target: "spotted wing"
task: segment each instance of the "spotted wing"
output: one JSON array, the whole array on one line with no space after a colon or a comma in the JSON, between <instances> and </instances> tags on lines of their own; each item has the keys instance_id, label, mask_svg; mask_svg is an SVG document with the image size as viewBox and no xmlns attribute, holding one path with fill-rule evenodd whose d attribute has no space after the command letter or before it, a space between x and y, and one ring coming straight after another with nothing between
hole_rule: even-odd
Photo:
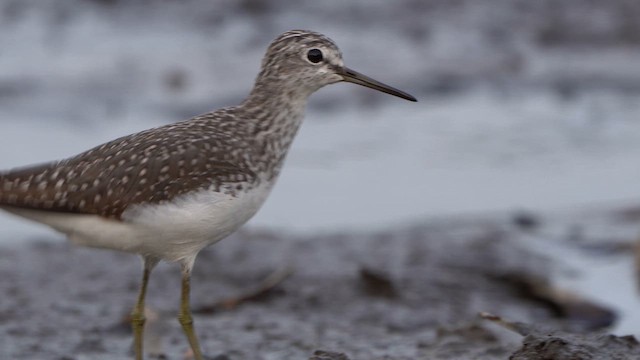
<instances>
[{"instance_id":1,"label":"spotted wing","mask_svg":"<svg viewBox=\"0 0 640 360\"><path fill-rule=\"evenodd\" d=\"M191 190L208 188L218 191L233 191L229 186L246 184L255 180L255 174L247 167L229 162L220 153L221 146L212 146L211 141L203 140L196 136L174 135L175 129L168 127L165 134L159 133L158 129L115 140L66 160L0 173L0 204L24 208L63 212L98 214L106 217L119 218L128 206L143 203L159 203L170 200Z\"/></svg>"}]
</instances>

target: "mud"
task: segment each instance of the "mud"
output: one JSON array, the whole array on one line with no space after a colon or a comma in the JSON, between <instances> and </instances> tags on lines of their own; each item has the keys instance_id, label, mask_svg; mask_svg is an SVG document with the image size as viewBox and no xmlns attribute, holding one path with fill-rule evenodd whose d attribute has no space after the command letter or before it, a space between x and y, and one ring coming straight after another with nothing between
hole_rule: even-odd
<instances>
[{"instance_id":1,"label":"mud","mask_svg":"<svg viewBox=\"0 0 640 360\"><path fill-rule=\"evenodd\" d=\"M447 221L392 229L380 233L340 234L305 237L245 230L202 252L195 266L192 297L196 325L204 351L210 359L369 359L541 359L539 349L545 349L545 359L597 359L604 340L616 343L616 359L639 358L636 339L610 337L599 331L615 321L615 313L581 298L579 304L587 311L558 311L558 307L575 307L551 296L549 291L532 290L531 285L545 282L553 265L547 258L529 251L516 240L523 229L507 220ZM125 359L131 356L131 333L126 319L134 301L141 272L141 264L135 256L107 251L73 247L65 242L45 240L1 249L0 259L0 357L4 359ZM188 358L188 347L176 319L179 290L179 271L174 265L162 264L152 274L148 295L149 319L145 342L150 358L177 359ZM511 333L477 315L486 311L516 321L552 329L548 332ZM237 303L226 302L254 287L275 271L289 268L293 271L266 291ZM575 344L580 335L580 356L568 355L567 347L549 345L558 343Z\"/></svg>"}]
</instances>

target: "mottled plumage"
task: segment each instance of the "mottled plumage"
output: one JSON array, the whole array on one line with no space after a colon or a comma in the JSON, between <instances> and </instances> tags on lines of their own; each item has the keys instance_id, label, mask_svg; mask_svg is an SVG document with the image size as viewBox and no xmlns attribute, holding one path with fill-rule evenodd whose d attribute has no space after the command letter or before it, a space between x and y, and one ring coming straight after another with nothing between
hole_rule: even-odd
<instances>
[{"instance_id":1,"label":"mottled plumage","mask_svg":"<svg viewBox=\"0 0 640 360\"><path fill-rule=\"evenodd\" d=\"M127 207L142 203L162 203L193 190L203 189L235 195L239 191L247 191L262 179L257 174L275 166L260 154L261 146L248 133L248 122L239 123L230 130L227 126L234 122L234 115L240 111L236 107L200 116L183 122L149 130L114 140L71 158L58 162L12 171L0 175L0 203L19 207L77 213L95 214L107 217L119 218Z\"/></svg>"},{"instance_id":2,"label":"mottled plumage","mask_svg":"<svg viewBox=\"0 0 640 360\"><path fill-rule=\"evenodd\" d=\"M262 205L277 177L291 143L301 123L308 96L323 86L340 81L348 81L414 101L412 96L371 79L345 67L339 49L331 40L320 34L308 31L297 30L284 33L272 42L267 51L253 89L247 99L238 106L221 109L181 122L144 131L117 139L65 160L0 173L0 208L20 216L43 223L65 234L76 244L139 253L146 263L142 287L133 315L136 357L142 359L142 336L144 297L148 276L154 265L160 260L180 262L183 273L182 303L179 317L196 358L202 358L192 325L189 307L189 276L197 253L203 248L223 238L247 221Z\"/></svg>"}]
</instances>

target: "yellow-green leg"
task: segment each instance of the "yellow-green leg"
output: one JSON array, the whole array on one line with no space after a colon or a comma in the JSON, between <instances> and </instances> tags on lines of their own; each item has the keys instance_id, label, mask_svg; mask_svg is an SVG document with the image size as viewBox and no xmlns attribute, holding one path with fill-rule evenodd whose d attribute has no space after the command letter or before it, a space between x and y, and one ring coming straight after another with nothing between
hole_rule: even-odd
<instances>
[{"instance_id":1,"label":"yellow-green leg","mask_svg":"<svg viewBox=\"0 0 640 360\"><path fill-rule=\"evenodd\" d=\"M134 351L136 360L143 360L144 355L143 348L143 333L145 321L145 317L144 312L145 308L144 303L146 293L147 285L151 271L157 263L157 260L149 258L143 258L144 264L143 276L137 300L131 315L131 322L134 335Z\"/></svg>"},{"instance_id":2,"label":"yellow-green leg","mask_svg":"<svg viewBox=\"0 0 640 360\"><path fill-rule=\"evenodd\" d=\"M178 319L185 333L193 353L194 360L204 360L200 348L200 347L193 325L193 320L190 307L190 284L191 270L193 262L182 265L182 285L180 311L179 310Z\"/></svg>"}]
</instances>

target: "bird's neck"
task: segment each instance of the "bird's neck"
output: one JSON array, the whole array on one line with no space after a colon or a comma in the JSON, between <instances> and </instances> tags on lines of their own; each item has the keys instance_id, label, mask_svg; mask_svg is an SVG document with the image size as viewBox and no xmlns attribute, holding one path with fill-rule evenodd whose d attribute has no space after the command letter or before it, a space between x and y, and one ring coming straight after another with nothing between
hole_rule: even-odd
<instances>
[{"instance_id":1,"label":"bird's neck","mask_svg":"<svg viewBox=\"0 0 640 360\"><path fill-rule=\"evenodd\" d=\"M292 92L286 89L292 88L276 82L266 82L259 79L250 95L239 107L244 114L243 118L250 122L248 126L249 134L256 150L264 156L258 165L268 173L272 173L274 178L278 175L279 171L282 166L288 150L302 122L309 94L302 92L294 88Z\"/></svg>"},{"instance_id":2,"label":"bird's neck","mask_svg":"<svg viewBox=\"0 0 640 360\"><path fill-rule=\"evenodd\" d=\"M295 112L303 113L306 106L307 100L313 91L302 85L297 83L288 77L265 76L261 73L256 80L253 89L242 105L244 107L248 109L254 109L258 111L270 111L281 112L285 110Z\"/></svg>"}]
</instances>

